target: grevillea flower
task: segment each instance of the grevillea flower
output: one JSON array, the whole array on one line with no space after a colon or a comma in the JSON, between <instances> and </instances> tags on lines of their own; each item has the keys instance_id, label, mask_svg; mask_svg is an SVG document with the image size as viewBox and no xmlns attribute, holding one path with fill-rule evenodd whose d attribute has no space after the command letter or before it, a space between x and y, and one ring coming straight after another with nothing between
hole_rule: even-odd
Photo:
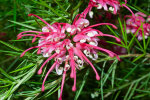
<instances>
[{"instance_id":1,"label":"grevillea flower","mask_svg":"<svg viewBox=\"0 0 150 100\"><path fill-rule=\"evenodd\" d=\"M76 71L82 67L83 67L84 62L88 63L92 68L94 71L96 75L96 79L100 81L100 76L91 62L88 58L95 60L98 58L98 53L97 55L98 50L106 53L111 57L112 57L116 56L118 60L120 60L118 56L114 53L113 52L103 48L99 47L98 46L98 41L101 40L97 37L99 36L106 36L114 38L118 41L120 41L120 39L111 35L107 34L104 34L100 31L92 28L94 27L102 25L110 25L114 28L118 28L112 24L106 23L102 23L89 26L89 24L90 24L88 20L78 15L77 16L74 20L72 24L73 25L66 23L55 23L51 25L38 16L33 14L29 14L29 16L34 16L38 18L46 24L47 25L42 28L42 31L24 31L17 35L18 39L22 38L24 36L33 36L33 38L32 42L35 42L36 38L40 38L39 39L38 45L30 48L24 51L21 55L21 57L28 51L32 49L37 48L38 49L37 54L42 54L43 56L49 58L43 63L38 72L38 74L42 74L42 70L46 63L52 59L55 61L48 71L43 81L42 88L42 92L45 89L44 84L49 74L55 69L57 74L60 75L62 74L62 78L61 91L59 99L60 100L62 99L62 93L65 80L66 73L69 69L71 70L70 75L70 77L74 79L74 83L72 89L72 91L76 91ZM35 34L24 34L26 33L37 33ZM60 66L64 64L64 67L60 67Z\"/></svg>"},{"instance_id":2,"label":"grevillea flower","mask_svg":"<svg viewBox=\"0 0 150 100\"><path fill-rule=\"evenodd\" d=\"M115 14L116 14L118 10L119 10L121 6L119 1L117 0L90 0L90 1L87 8L84 10L82 14L85 19L86 16L88 12L90 14L88 15L92 18L93 18L93 14L94 14L92 10L93 7L97 7L95 8L100 9L104 8L105 11L110 11ZM127 0L125 0L125 3L127 3Z\"/></svg>"},{"instance_id":3,"label":"grevillea flower","mask_svg":"<svg viewBox=\"0 0 150 100\"><path fill-rule=\"evenodd\" d=\"M128 17L130 18L126 20L126 27L127 33L131 33L136 34L136 35L138 38L138 40L142 40L143 38L142 32L144 35L146 40L150 34L150 30L149 17L148 18L146 14L145 16L145 14L141 12L136 12L138 13L133 14L133 12L131 16L127 15L124 17Z\"/></svg>"}]
</instances>

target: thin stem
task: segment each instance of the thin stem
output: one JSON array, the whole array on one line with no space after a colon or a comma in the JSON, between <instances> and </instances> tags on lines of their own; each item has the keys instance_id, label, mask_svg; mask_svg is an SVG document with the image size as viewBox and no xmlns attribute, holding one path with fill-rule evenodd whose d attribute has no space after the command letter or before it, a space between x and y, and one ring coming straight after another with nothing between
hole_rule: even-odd
<instances>
[{"instance_id":1,"label":"thin stem","mask_svg":"<svg viewBox=\"0 0 150 100\"><path fill-rule=\"evenodd\" d=\"M137 57L142 55L144 54L128 54L124 55L120 55L118 56L122 58L129 57ZM145 55L145 57L150 58L150 54L146 54L148 55Z\"/></svg>"},{"instance_id":2,"label":"thin stem","mask_svg":"<svg viewBox=\"0 0 150 100\"><path fill-rule=\"evenodd\" d=\"M122 55L117 55L121 58L125 58L132 57L138 57L144 55L142 54L126 54ZM96 63L108 60L112 60L116 59L111 57L107 57L101 60L97 60ZM143 57L150 58L150 54L147 54Z\"/></svg>"}]
</instances>

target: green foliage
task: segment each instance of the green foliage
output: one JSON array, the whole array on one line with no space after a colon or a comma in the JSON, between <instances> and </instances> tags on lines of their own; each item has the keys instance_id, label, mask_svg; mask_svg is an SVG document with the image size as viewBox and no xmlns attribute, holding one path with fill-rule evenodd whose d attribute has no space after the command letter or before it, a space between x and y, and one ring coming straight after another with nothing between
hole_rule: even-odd
<instances>
[{"instance_id":1,"label":"green foliage","mask_svg":"<svg viewBox=\"0 0 150 100\"><path fill-rule=\"evenodd\" d=\"M34 45L38 42L31 44L31 38L24 38L20 40L16 40L17 33L27 30L40 30L44 25L40 20L33 17L26 16L30 13L36 14L40 16L51 24L57 22L63 22L72 23L72 21L76 15L84 10L88 3L88 0L0 0L0 33L4 33L8 34L0 41L0 92L0 100L21 100L19 99L28 100L55 100L58 98L57 93L59 95L62 76L58 76L55 72L51 73L48 78L45 85L45 91L41 93L41 87L43 78L45 75L45 73L49 68L52 65L53 61L50 61L46 66L42 75L36 75L37 71L45 59L40 55L35 54L36 50L32 52L27 52L24 57L21 58L19 57L22 52L29 47ZM85 65L85 67L81 70L77 71L77 90L75 93L71 91L72 85L73 84L72 79L69 79L69 73L67 74L67 78L65 83L63 95L64 100L72 100L70 99L79 100L85 99L102 100L140 100L138 99L147 100L150 98L150 53L150 37L146 40L143 33L143 41L138 41L135 34L127 34L125 30L126 30L126 26L122 16L130 13L122 7L119 18L116 14L116 19L114 19L117 23L118 30L115 30L108 26L102 27L102 30L106 30L107 27L107 32L121 38L121 43L117 43L110 40L106 38L106 42L109 43L108 48L109 50L112 46L117 45L125 48L128 52L124 55L119 55L121 61L116 60L116 58L111 58L103 53L99 53L99 57L97 61L93 62L101 77L101 81L96 81L95 75L91 69L89 65ZM147 0L128 0L128 6L135 12L139 11L144 13L148 15L149 13ZM89 19L94 23L96 21L93 19ZM142 24L140 28L144 29L143 28Z\"/></svg>"}]
</instances>

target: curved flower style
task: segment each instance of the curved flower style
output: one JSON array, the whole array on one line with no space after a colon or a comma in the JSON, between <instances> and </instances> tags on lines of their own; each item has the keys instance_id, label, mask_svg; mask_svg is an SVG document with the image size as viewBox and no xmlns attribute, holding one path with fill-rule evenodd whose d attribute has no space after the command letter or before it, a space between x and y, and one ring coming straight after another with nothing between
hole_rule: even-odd
<instances>
[{"instance_id":1,"label":"curved flower style","mask_svg":"<svg viewBox=\"0 0 150 100\"><path fill-rule=\"evenodd\" d=\"M101 40L97 37L99 36L106 36L114 38L118 41L120 41L120 39L111 35L105 34L98 30L92 28L101 25L110 25L114 28L118 28L112 24L106 23L102 23L89 26L89 22L87 19L83 18L78 15L77 16L74 21L72 25L67 23L55 23L51 25L38 16L33 14L29 14L29 16L34 16L38 18L46 24L46 26L42 28L42 32L38 31L24 31L17 35L18 39L22 38L24 36L33 36L33 38L32 42L35 42L36 38L40 38L39 39L38 45L30 48L24 51L21 55L21 57L28 51L32 49L37 48L38 49L37 54L42 54L44 58L45 57L49 58L43 63L38 72L38 74L42 74L42 70L46 63L52 59L54 59L54 63L48 71L43 81L42 87L42 91L44 91L44 84L47 78L50 73L55 68L58 75L64 74L62 76L62 78L61 91L59 99L60 100L62 99L62 93L65 80L66 73L69 69L71 70L70 77L74 79L74 84L72 88L72 91L76 91L76 70L81 68L83 66L84 62L87 62L91 66L94 71L96 75L96 79L100 81L100 76L91 62L88 58L95 60L98 58L98 53L97 55L98 50L105 52L111 57L112 57L116 56L118 60L120 60L118 56L114 53L113 52L103 48L99 47L98 46L98 41ZM23 34L25 33L38 33L36 34ZM64 62L64 67L59 67L61 66Z\"/></svg>"},{"instance_id":2,"label":"curved flower style","mask_svg":"<svg viewBox=\"0 0 150 100\"><path fill-rule=\"evenodd\" d=\"M83 11L82 16L85 18L88 12L89 12L89 15L92 19L93 17L93 12L91 11L93 7L96 7L98 9L102 9L103 7L105 11L109 11L108 10L115 14L118 13L116 12L120 9L120 5L121 6L119 1L117 0L90 0L90 1L87 8ZM127 0L125 0L125 5L127 2Z\"/></svg>"},{"instance_id":3,"label":"curved flower style","mask_svg":"<svg viewBox=\"0 0 150 100\"><path fill-rule=\"evenodd\" d=\"M138 40L142 40L143 38L142 31L144 34L146 40L150 34L150 30L149 17L143 13L139 12L138 12L134 14L132 12L132 16L127 15L124 17L128 17L130 18L126 20L126 27L127 33L131 33L130 32L134 34L136 34L136 35L138 38ZM147 21L146 19L147 16Z\"/></svg>"}]
</instances>

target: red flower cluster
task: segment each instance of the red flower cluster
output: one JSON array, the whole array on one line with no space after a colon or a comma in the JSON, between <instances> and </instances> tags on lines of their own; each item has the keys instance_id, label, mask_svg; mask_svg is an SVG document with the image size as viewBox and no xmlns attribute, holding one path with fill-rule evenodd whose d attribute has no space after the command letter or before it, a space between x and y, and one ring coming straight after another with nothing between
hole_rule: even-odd
<instances>
[{"instance_id":1,"label":"red flower cluster","mask_svg":"<svg viewBox=\"0 0 150 100\"><path fill-rule=\"evenodd\" d=\"M128 17L130 18L126 20L126 22L127 28L126 26L127 33L131 33L136 34L136 35L138 38L138 40L142 40L143 38L142 32L144 35L146 40L150 34L150 16L146 17L148 16L143 13L139 12L138 12L134 14L131 15L133 16L130 16L128 15L124 17Z\"/></svg>"},{"instance_id":2,"label":"red flower cluster","mask_svg":"<svg viewBox=\"0 0 150 100\"><path fill-rule=\"evenodd\" d=\"M21 57L28 51L35 48L38 48L37 54L42 54L44 58L45 57L49 57L48 58L43 64L40 69L39 68L38 74L42 74L42 70L46 63L52 59L56 60L47 73L43 81L42 87L42 91L44 91L44 84L47 78L51 71L55 68L58 75L64 74L63 75L61 88L61 92L59 100L61 100L62 96L62 94L65 78L66 73L69 69L71 70L70 77L74 79L74 84L72 88L72 92L76 90L76 70L81 68L83 66L84 62L87 62L91 66L94 71L96 75L96 79L99 80L100 78L95 68L88 58L95 60L98 58L97 50L99 50L108 53L109 56L112 57L116 56L118 60L120 60L117 54L113 53L113 52L103 48L99 47L98 48L98 43L99 39L98 36L106 36L114 38L120 43L120 39L114 36L107 34L105 34L98 30L92 28L94 27L102 25L111 25L114 29L118 28L112 24L106 23L102 23L89 26L89 24L90 24L88 20L78 15L77 16L74 21L72 25L67 23L55 23L51 25L38 16L33 14L29 14L29 16L34 16L38 18L46 24L46 26L42 28L42 31L24 31L17 35L18 39L22 38L24 36L33 36L32 44L34 41L35 43L36 38L40 38L39 39L38 45L30 48L24 51L21 55ZM60 67L61 64L65 63L64 67ZM37 33L35 34L23 34L25 33Z\"/></svg>"},{"instance_id":3,"label":"red flower cluster","mask_svg":"<svg viewBox=\"0 0 150 100\"><path fill-rule=\"evenodd\" d=\"M82 67L85 62L89 64L92 68L96 75L96 79L100 81L100 75L99 77L98 73L93 65L89 59L96 60L98 57L98 53L97 55L98 50L106 53L111 57L112 57L116 56L118 60L120 60L118 56L118 55L111 51L100 47L98 45L100 39L97 37L101 37L105 36L114 38L118 42L120 42L120 39L114 36L107 34L102 33L101 31L93 28L94 27L102 25L109 25L116 29L118 28L114 25L109 23L101 23L89 26L90 23L86 16L89 11L89 13L92 18L92 13L91 11L92 7L97 7L97 9L105 8L103 9L106 10L111 10L115 15L117 12L118 9L119 11L120 3L116 0L90 0L88 7L80 14L77 15L72 24L66 23L59 23L57 22L51 25L44 20L38 16L33 14L29 14L29 16L34 16L38 18L43 22L46 24L41 30L42 31L24 31L17 35L18 39L20 39L24 36L33 36L33 38L32 43L36 41L36 38L39 38L39 41L37 45L26 50L21 54L21 58L28 51L32 49L37 48L38 49L37 54L42 54L43 56L48 58L42 65L38 72L38 74L42 74L42 70L46 63L52 59L55 61L48 71L43 81L42 87L42 91L44 91L45 87L44 86L46 80L49 74L55 69L57 74L62 76L61 92L60 95L59 100L63 99L62 98L62 93L65 80L66 72L71 69L70 78L74 78L74 85L73 83L72 91L76 91L76 71ZM134 33L141 25L141 22L145 22L145 19L142 18L147 16L141 13L137 13L137 14L130 16L126 16L131 18L127 20L127 28ZM149 31L149 24L145 23L146 24L143 24L144 31L146 35ZM141 37L141 33L139 33L137 38ZM35 34L24 34L26 33L37 33ZM65 67L60 67L63 63ZM124 6L128 9L125 4L121 5ZM148 22L150 18L150 17L148 17ZM109 9L108 7L107 5L109 5Z\"/></svg>"},{"instance_id":4,"label":"red flower cluster","mask_svg":"<svg viewBox=\"0 0 150 100\"><path fill-rule=\"evenodd\" d=\"M105 11L109 11L113 13L113 14L117 14L117 11L120 9L121 5L119 1L117 0L90 0L90 1L87 8L82 12L82 16L85 18L88 12L91 19L92 17L93 19L93 14L94 14L92 10L93 7L97 7L95 8L100 9L104 8ZM125 5L127 2L127 0L125 0Z\"/></svg>"}]
</instances>

